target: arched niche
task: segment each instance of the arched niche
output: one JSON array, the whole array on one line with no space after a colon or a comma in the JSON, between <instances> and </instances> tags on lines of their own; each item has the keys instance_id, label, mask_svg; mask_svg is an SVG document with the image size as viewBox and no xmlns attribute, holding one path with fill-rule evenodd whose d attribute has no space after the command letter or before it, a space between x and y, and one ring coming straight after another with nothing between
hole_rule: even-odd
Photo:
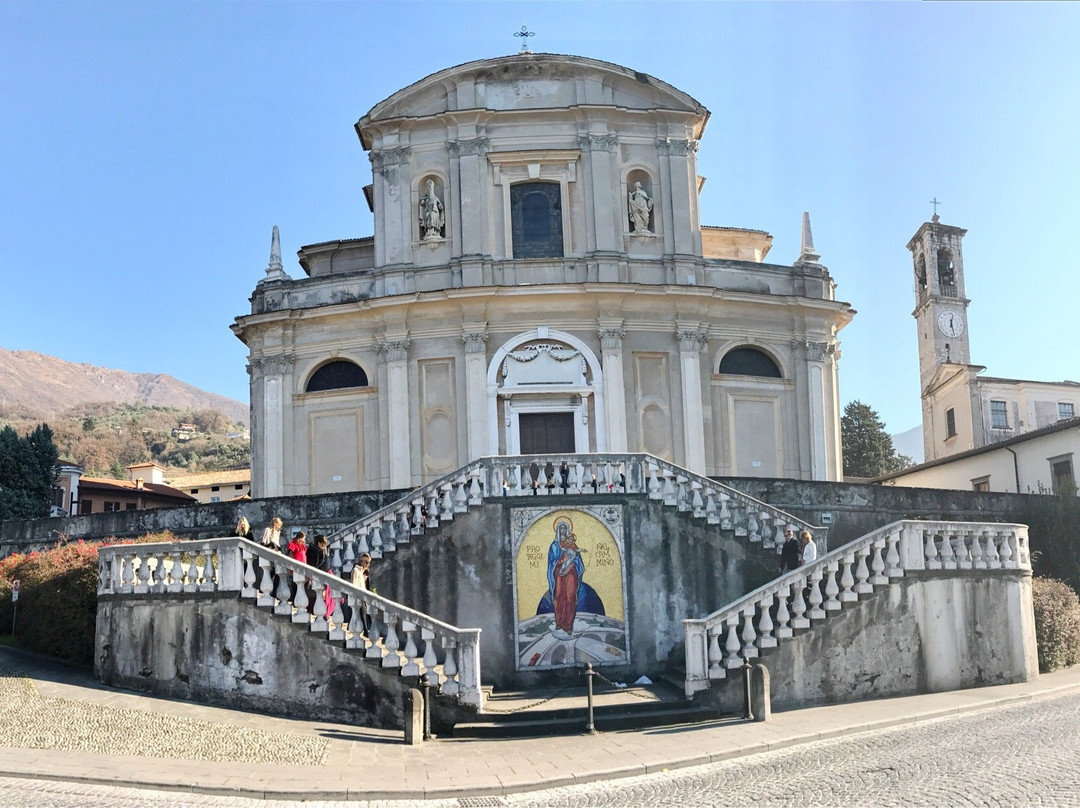
<instances>
[{"instance_id":1,"label":"arched niche","mask_svg":"<svg viewBox=\"0 0 1080 808\"><path fill-rule=\"evenodd\" d=\"M657 196L655 182L649 171L642 167L635 167L626 171L624 178L623 196L624 218L624 228L626 232L635 235L652 235L660 232L659 207L657 203ZM638 229L637 220L634 214L636 192L638 183L640 183L640 191L644 193L649 203L647 211L643 206L644 199L637 199L637 207L643 219L646 211L648 215L647 223L645 229Z\"/></svg>"},{"instance_id":2,"label":"arched niche","mask_svg":"<svg viewBox=\"0 0 1080 808\"><path fill-rule=\"evenodd\" d=\"M520 454L522 445L522 415L528 420L538 414L573 416L574 452L581 453L607 451L607 439L604 412L603 377L601 363L590 346L571 334L542 326L511 337L495 353L488 367L487 382L489 420L489 454L499 454L500 438L504 440L507 454ZM590 419L595 431L595 446L590 440Z\"/></svg>"},{"instance_id":3,"label":"arched niche","mask_svg":"<svg viewBox=\"0 0 1080 808\"><path fill-rule=\"evenodd\" d=\"M412 190L413 208L412 226L414 241L419 242L443 241L449 231L449 202L447 194L447 187L444 177L436 172L421 173ZM431 184L430 193L438 203L434 206L429 199L429 181ZM437 213L438 221L432 220Z\"/></svg>"}]
</instances>

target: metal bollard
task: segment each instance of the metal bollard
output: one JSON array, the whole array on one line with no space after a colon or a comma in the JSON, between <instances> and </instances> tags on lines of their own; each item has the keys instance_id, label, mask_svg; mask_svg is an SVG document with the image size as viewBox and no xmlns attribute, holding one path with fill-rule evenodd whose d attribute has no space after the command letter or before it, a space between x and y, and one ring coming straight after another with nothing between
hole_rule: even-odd
<instances>
[{"instance_id":1,"label":"metal bollard","mask_svg":"<svg viewBox=\"0 0 1080 808\"><path fill-rule=\"evenodd\" d=\"M593 677L596 675L590 662L586 664L587 690L587 718L586 733L591 735L596 733L594 721L593 700Z\"/></svg>"},{"instance_id":2,"label":"metal bollard","mask_svg":"<svg viewBox=\"0 0 1080 808\"><path fill-rule=\"evenodd\" d=\"M744 688L744 719L753 720L753 714L751 700L751 673L752 667L748 658L744 658L742 668Z\"/></svg>"},{"instance_id":3,"label":"metal bollard","mask_svg":"<svg viewBox=\"0 0 1080 808\"><path fill-rule=\"evenodd\" d=\"M431 732L431 707L430 705L432 685L425 676L421 675L419 683L423 693L423 740L426 741L432 740L433 736Z\"/></svg>"}]
</instances>

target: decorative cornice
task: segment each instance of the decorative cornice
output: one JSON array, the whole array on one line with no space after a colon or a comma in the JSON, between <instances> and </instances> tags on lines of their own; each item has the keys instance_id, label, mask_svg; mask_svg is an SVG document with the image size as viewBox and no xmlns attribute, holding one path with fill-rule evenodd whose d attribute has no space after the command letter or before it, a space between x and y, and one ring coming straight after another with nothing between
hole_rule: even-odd
<instances>
[{"instance_id":1,"label":"decorative cornice","mask_svg":"<svg viewBox=\"0 0 1080 808\"><path fill-rule=\"evenodd\" d=\"M601 342L601 346L603 350L621 350L623 339L625 335L625 329L621 327L603 327L598 330L598 334Z\"/></svg>"},{"instance_id":2,"label":"decorative cornice","mask_svg":"<svg viewBox=\"0 0 1080 808\"><path fill-rule=\"evenodd\" d=\"M706 330L699 328L680 328L675 331L676 339L682 352L696 352L704 350L708 342L708 338Z\"/></svg>"},{"instance_id":3,"label":"decorative cornice","mask_svg":"<svg viewBox=\"0 0 1080 808\"><path fill-rule=\"evenodd\" d=\"M408 338L403 339L387 340L378 342L375 346L376 352L383 361L388 362L395 362L406 361L408 357L408 350L411 344Z\"/></svg>"},{"instance_id":4,"label":"decorative cornice","mask_svg":"<svg viewBox=\"0 0 1080 808\"><path fill-rule=\"evenodd\" d=\"M452 141L448 142L447 146L451 155L461 155L486 154L490 149L491 144L489 138L481 137L476 139Z\"/></svg>"},{"instance_id":5,"label":"decorative cornice","mask_svg":"<svg viewBox=\"0 0 1080 808\"><path fill-rule=\"evenodd\" d=\"M657 139L658 148L661 154L668 154L678 156L686 156L690 154L695 153L698 149L699 142L695 140L684 140L664 138Z\"/></svg>"},{"instance_id":6,"label":"decorative cornice","mask_svg":"<svg viewBox=\"0 0 1080 808\"><path fill-rule=\"evenodd\" d=\"M400 146L393 148L369 152L369 159L374 169L377 170L407 162L410 156L412 151L410 146Z\"/></svg>"},{"instance_id":7,"label":"decorative cornice","mask_svg":"<svg viewBox=\"0 0 1080 808\"><path fill-rule=\"evenodd\" d=\"M577 139L579 147L582 151L596 151L613 152L617 149L619 140L617 134L611 133L612 134L597 135L591 134L583 135L579 135Z\"/></svg>"},{"instance_id":8,"label":"decorative cornice","mask_svg":"<svg viewBox=\"0 0 1080 808\"><path fill-rule=\"evenodd\" d=\"M486 329L482 330L464 330L462 336L462 340L466 347L466 354L484 354L486 351L486 344L489 335Z\"/></svg>"},{"instance_id":9,"label":"decorative cornice","mask_svg":"<svg viewBox=\"0 0 1080 808\"><path fill-rule=\"evenodd\" d=\"M282 375L291 371L297 358L292 354L280 354L271 356L255 357L251 358L247 368L249 375L254 376Z\"/></svg>"}]
</instances>

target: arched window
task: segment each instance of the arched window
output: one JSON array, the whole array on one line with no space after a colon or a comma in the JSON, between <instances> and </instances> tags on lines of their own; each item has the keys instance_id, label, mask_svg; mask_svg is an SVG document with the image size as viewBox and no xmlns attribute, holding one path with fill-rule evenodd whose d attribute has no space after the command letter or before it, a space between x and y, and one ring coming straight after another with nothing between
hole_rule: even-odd
<instances>
[{"instance_id":1,"label":"arched window","mask_svg":"<svg viewBox=\"0 0 1080 808\"><path fill-rule=\"evenodd\" d=\"M757 349L748 347L741 347L730 350L722 359L719 368L719 373L724 374L773 378L782 378L782 374L776 364L768 355Z\"/></svg>"},{"instance_id":2,"label":"arched window","mask_svg":"<svg viewBox=\"0 0 1080 808\"><path fill-rule=\"evenodd\" d=\"M510 189L513 250L513 258L542 258L563 256L563 241L561 207L561 191L558 183L548 182L515 183Z\"/></svg>"},{"instance_id":3,"label":"arched window","mask_svg":"<svg viewBox=\"0 0 1080 808\"><path fill-rule=\"evenodd\" d=\"M366 372L358 365L352 362L343 360L336 360L323 365L312 375L307 384L306 392L312 392L369 386Z\"/></svg>"}]
</instances>

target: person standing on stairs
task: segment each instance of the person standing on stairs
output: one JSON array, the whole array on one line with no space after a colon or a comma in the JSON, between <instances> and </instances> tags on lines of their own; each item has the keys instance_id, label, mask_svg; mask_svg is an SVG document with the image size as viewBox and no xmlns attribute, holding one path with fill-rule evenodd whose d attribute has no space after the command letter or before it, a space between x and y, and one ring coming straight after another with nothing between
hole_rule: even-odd
<instances>
[{"instance_id":1,"label":"person standing on stairs","mask_svg":"<svg viewBox=\"0 0 1080 808\"><path fill-rule=\"evenodd\" d=\"M357 560L354 566L351 576L351 583L356 586L368 591L374 592L375 591L370 582L370 568L372 560L371 554L363 553ZM364 633L366 634L370 631L372 620L365 607L361 604L359 608L361 620L364 627Z\"/></svg>"},{"instance_id":2,"label":"person standing on stairs","mask_svg":"<svg viewBox=\"0 0 1080 808\"><path fill-rule=\"evenodd\" d=\"M260 541L263 547L280 551L282 550L280 534L283 524L282 520L275 516L271 521L270 525L263 530Z\"/></svg>"},{"instance_id":3,"label":"person standing on stairs","mask_svg":"<svg viewBox=\"0 0 1080 808\"><path fill-rule=\"evenodd\" d=\"M801 565L806 566L816 561L818 556L817 548L810 530L804 530L801 534L801 544L802 548L801 555Z\"/></svg>"},{"instance_id":4,"label":"person standing on stairs","mask_svg":"<svg viewBox=\"0 0 1080 808\"><path fill-rule=\"evenodd\" d=\"M785 540L781 550L780 571L782 573L791 571L797 569L801 563L801 548L799 540L795 538L793 530L790 527L785 530L784 534Z\"/></svg>"}]
</instances>

